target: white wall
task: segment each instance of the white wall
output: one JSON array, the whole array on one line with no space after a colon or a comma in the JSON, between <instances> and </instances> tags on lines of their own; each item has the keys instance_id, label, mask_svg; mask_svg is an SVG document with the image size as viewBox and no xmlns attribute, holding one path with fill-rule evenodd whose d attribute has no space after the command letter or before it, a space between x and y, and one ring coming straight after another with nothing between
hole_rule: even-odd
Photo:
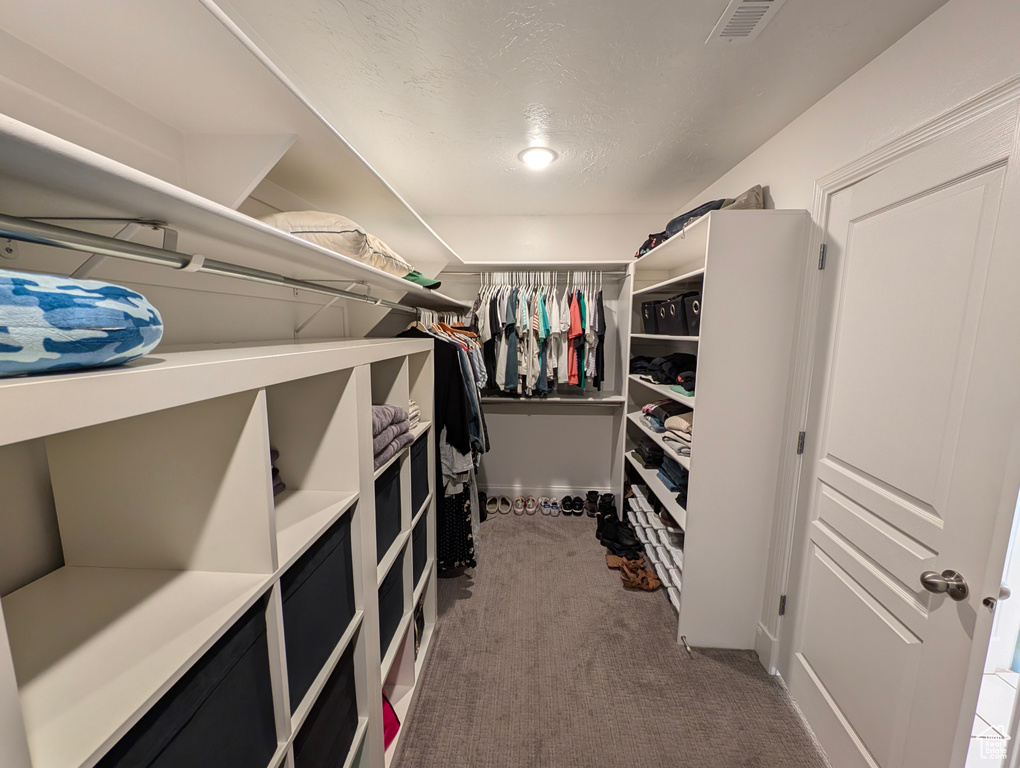
<instances>
[{"instance_id":1,"label":"white wall","mask_svg":"<svg viewBox=\"0 0 1020 768\"><path fill-rule=\"evenodd\" d=\"M623 260L632 258L648 234L662 231L671 216L667 212L636 215L505 216L430 216L428 222L450 246L468 261L590 261Z\"/></svg>"},{"instance_id":2,"label":"white wall","mask_svg":"<svg viewBox=\"0 0 1020 768\"><path fill-rule=\"evenodd\" d=\"M1020 46L1016 40L1020 27L1020 3L1015 0L952 0L811 108L680 210L690 209L694 203L735 195L755 184L769 185L777 208L811 208L815 181L1020 72Z\"/></svg>"}]
</instances>

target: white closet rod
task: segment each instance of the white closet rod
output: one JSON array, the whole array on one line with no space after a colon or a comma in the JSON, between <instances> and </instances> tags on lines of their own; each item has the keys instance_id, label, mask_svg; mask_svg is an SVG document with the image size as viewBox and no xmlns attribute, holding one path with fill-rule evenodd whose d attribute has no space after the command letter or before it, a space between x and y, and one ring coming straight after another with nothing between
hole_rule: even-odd
<instances>
[{"instance_id":1,"label":"white closet rod","mask_svg":"<svg viewBox=\"0 0 1020 768\"><path fill-rule=\"evenodd\" d=\"M276 285L360 302L404 312L419 314L416 308L315 283L286 277L278 274L211 259L195 254L186 254L21 218L0 214L0 239L8 239L151 264L191 272L201 272L266 284Z\"/></svg>"}]
</instances>

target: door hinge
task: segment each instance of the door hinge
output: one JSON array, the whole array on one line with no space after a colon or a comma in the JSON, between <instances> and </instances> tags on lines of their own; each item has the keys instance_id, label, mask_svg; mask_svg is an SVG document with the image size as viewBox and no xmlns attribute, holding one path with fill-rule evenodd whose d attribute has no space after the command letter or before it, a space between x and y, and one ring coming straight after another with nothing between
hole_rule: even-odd
<instances>
[{"instance_id":1,"label":"door hinge","mask_svg":"<svg viewBox=\"0 0 1020 768\"><path fill-rule=\"evenodd\" d=\"M818 265L818 270L825 270L827 246L824 243L820 245Z\"/></svg>"},{"instance_id":2,"label":"door hinge","mask_svg":"<svg viewBox=\"0 0 1020 768\"><path fill-rule=\"evenodd\" d=\"M805 450L806 436L806 432L802 431L798 435L796 451L796 455L802 455Z\"/></svg>"},{"instance_id":3,"label":"door hinge","mask_svg":"<svg viewBox=\"0 0 1020 768\"><path fill-rule=\"evenodd\" d=\"M786 611L786 606L787 596L783 594L780 598L779 611L779 616L784 616Z\"/></svg>"}]
</instances>

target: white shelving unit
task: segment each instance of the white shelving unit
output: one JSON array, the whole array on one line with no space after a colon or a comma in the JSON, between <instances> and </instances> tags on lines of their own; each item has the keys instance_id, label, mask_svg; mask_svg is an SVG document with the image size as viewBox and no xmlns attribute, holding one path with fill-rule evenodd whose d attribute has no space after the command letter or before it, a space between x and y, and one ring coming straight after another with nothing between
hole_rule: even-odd
<instances>
[{"instance_id":1,"label":"white shelving unit","mask_svg":"<svg viewBox=\"0 0 1020 768\"><path fill-rule=\"evenodd\" d=\"M6 191L0 195L1 212L11 215L40 215L27 207L34 206L38 191L24 193L26 187L72 198L89 200L87 206L78 203L77 210L88 209L88 216L139 218L164 222L181 231L189 252L199 252L208 257L310 281L344 280L365 285L373 297L397 301L408 306L445 310L467 308L463 303L281 231L233 209L6 116L0 114L0 176L5 182ZM60 214L76 208L59 206ZM59 210L50 204L48 213Z\"/></svg>"},{"instance_id":2,"label":"white shelving unit","mask_svg":"<svg viewBox=\"0 0 1020 768\"><path fill-rule=\"evenodd\" d=\"M341 340L333 342L167 349L119 368L0 381L0 409L9 416L0 427L0 445L12 450L44 439L65 564L0 600L0 755L4 768L91 768L131 730L254 605L264 617L270 658L264 672L272 687L276 750L267 766L293 766L297 739L344 655L352 654L358 717L354 740L344 765L384 768L381 694L396 696L408 717L436 620L435 495L431 487L421 507L411 510L411 459L409 447L393 459L401 465L401 532L381 563L377 563L375 523L375 471L372 460L371 405L381 402L404 405L413 396L423 414L415 436L429 438L433 408L432 343L427 340ZM343 518L350 523L354 615L300 702L289 701L285 621L290 612L281 587L290 570ZM404 599L399 631L387 650L380 647L378 582L402 555ZM428 559L421 580L412 583L411 522L426 521ZM273 498L269 446L280 452L276 465L289 489ZM412 628L420 599L426 632L416 659ZM427 441L428 481L431 485L435 459L432 441Z\"/></svg>"},{"instance_id":3,"label":"white shelving unit","mask_svg":"<svg viewBox=\"0 0 1020 768\"><path fill-rule=\"evenodd\" d=\"M633 480L644 485L685 532L682 590L676 585L666 590L678 612L678 642L692 646L754 649L768 554L760 546L770 535L780 450L795 450L781 443L794 320L809 223L806 211L714 211L633 263L632 326L642 330L641 302L666 299L686 291L699 290L703 298L699 336L681 336L635 333L628 338L628 354L659 355L681 352L698 355L696 397L688 397L632 374L627 377L627 448L624 461ZM695 410L691 457L680 456L639 418L642 405L662 399L677 401ZM647 467L633 449L639 439L651 439L690 473L686 509L658 478L658 468Z\"/></svg>"}]
</instances>

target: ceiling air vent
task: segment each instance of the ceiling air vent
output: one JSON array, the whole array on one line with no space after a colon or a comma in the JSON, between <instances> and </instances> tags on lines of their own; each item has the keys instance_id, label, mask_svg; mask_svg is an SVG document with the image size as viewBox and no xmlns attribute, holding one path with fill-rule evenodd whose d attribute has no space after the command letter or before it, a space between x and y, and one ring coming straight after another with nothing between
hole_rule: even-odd
<instances>
[{"instance_id":1,"label":"ceiling air vent","mask_svg":"<svg viewBox=\"0 0 1020 768\"><path fill-rule=\"evenodd\" d=\"M705 44L724 42L747 42L757 37L782 6L785 0L731 0L728 6Z\"/></svg>"}]
</instances>

